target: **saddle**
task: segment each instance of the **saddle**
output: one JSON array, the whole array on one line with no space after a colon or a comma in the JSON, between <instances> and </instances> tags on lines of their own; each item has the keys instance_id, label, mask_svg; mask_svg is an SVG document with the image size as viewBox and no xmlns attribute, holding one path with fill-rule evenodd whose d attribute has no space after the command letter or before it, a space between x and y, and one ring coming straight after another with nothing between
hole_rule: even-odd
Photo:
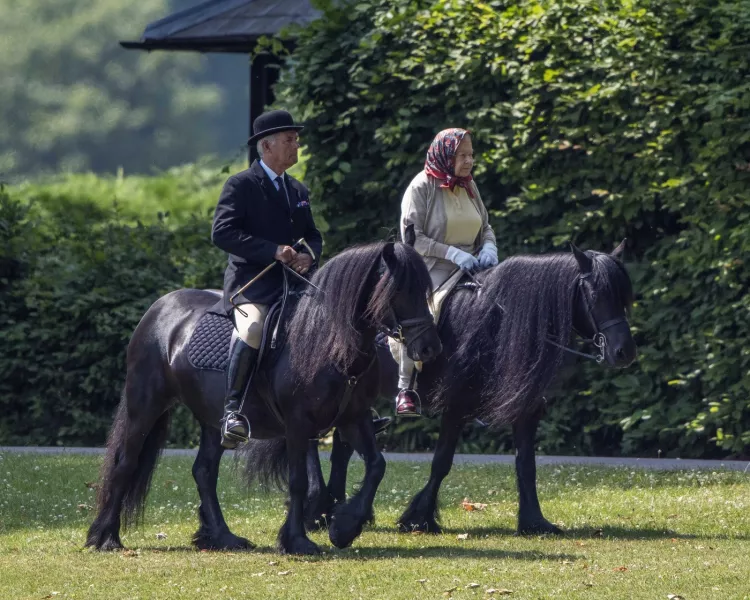
<instances>
[{"instance_id":1,"label":"saddle","mask_svg":"<svg viewBox=\"0 0 750 600\"><path fill-rule=\"evenodd\" d=\"M195 369L225 372L228 365L230 348L237 333L232 318L227 315L210 312L205 312L201 317L188 342L188 360ZM272 305L265 320L258 356L250 382L254 382L259 370L272 368L286 344L285 325L286 321L293 312L293 308L301 293L296 291L290 291ZM266 399L267 408L279 422L283 424L283 418L277 403ZM243 399L243 404L249 392L246 388Z\"/></svg>"}]
</instances>

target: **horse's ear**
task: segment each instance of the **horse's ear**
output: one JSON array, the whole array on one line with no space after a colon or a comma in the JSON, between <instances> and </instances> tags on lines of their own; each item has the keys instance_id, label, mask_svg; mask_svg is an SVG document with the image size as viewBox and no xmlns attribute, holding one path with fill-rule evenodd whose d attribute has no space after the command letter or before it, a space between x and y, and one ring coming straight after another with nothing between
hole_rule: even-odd
<instances>
[{"instance_id":1,"label":"horse's ear","mask_svg":"<svg viewBox=\"0 0 750 600\"><path fill-rule=\"evenodd\" d=\"M382 253L382 257L384 261L389 268L393 266L396 262L395 251L395 247L394 242L387 242L383 247Z\"/></svg>"},{"instance_id":2,"label":"horse's ear","mask_svg":"<svg viewBox=\"0 0 750 600\"><path fill-rule=\"evenodd\" d=\"M623 259L627 238L626 238L612 251L611 256L619 260Z\"/></svg>"},{"instance_id":3,"label":"horse's ear","mask_svg":"<svg viewBox=\"0 0 750 600\"><path fill-rule=\"evenodd\" d=\"M579 265L581 272L585 274L592 272L592 259L582 251L571 241L570 243L571 249Z\"/></svg>"},{"instance_id":4,"label":"horse's ear","mask_svg":"<svg viewBox=\"0 0 750 600\"><path fill-rule=\"evenodd\" d=\"M406 226L404 236L404 243L412 247L415 245L416 239L416 235L414 229L414 225L413 223Z\"/></svg>"}]
</instances>

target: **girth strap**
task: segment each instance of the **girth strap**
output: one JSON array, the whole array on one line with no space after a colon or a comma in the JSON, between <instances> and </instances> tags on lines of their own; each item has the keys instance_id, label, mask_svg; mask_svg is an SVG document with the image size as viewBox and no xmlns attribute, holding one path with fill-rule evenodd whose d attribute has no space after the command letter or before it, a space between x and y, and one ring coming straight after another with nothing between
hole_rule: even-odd
<instances>
[{"instance_id":1,"label":"girth strap","mask_svg":"<svg viewBox=\"0 0 750 600\"><path fill-rule=\"evenodd\" d=\"M353 376L349 376L346 382L346 387L339 403L337 414L329 426L323 431L318 434L318 439L324 438L336 424L339 419L343 416L350 403L357 385L362 378L368 373L377 360L377 352L374 350L371 360L365 368L359 375Z\"/></svg>"}]
</instances>

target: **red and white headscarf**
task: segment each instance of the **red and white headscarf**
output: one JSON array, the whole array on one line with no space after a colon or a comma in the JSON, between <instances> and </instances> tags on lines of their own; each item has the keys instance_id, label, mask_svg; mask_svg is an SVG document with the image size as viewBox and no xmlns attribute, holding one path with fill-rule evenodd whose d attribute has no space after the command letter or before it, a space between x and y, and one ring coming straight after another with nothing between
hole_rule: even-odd
<instances>
[{"instance_id":1,"label":"red and white headscarf","mask_svg":"<svg viewBox=\"0 0 750 600\"><path fill-rule=\"evenodd\" d=\"M425 165L425 172L441 182L440 187L454 189L456 185L465 189L470 197L475 197L470 183L473 179L471 175L461 177L455 176L455 158L458 146L464 138L470 132L464 129L456 128L451 128L442 131L436 135L428 150Z\"/></svg>"}]
</instances>

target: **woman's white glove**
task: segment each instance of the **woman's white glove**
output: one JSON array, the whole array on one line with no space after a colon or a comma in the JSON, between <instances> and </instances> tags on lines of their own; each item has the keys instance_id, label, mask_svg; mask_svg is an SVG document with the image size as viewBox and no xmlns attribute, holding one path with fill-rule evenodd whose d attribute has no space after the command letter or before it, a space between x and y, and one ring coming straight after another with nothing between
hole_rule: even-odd
<instances>
[{"instance_id":1,"label":"woman's white glove","mask_svg":"<svg viewBox=\"0 0 750 600\"><path fill-rule=\"evenodd\" d=\"M471 272L479 267L479 260L471 254L453 246L450 246L446 254L446 258L455 263L462 271Z\"/></svg>"},{"instance_id":2,"label":"woman's white glove","mask_svg":"<svg viewBox=\"0 0 750 600\"><path fill-rule=\"evenodd\" d=\"M493 267L499 264L497 248L492 242L486 242L480 252L478 258L479 265L482 270Z\"/></svg>"}]
</instances>

